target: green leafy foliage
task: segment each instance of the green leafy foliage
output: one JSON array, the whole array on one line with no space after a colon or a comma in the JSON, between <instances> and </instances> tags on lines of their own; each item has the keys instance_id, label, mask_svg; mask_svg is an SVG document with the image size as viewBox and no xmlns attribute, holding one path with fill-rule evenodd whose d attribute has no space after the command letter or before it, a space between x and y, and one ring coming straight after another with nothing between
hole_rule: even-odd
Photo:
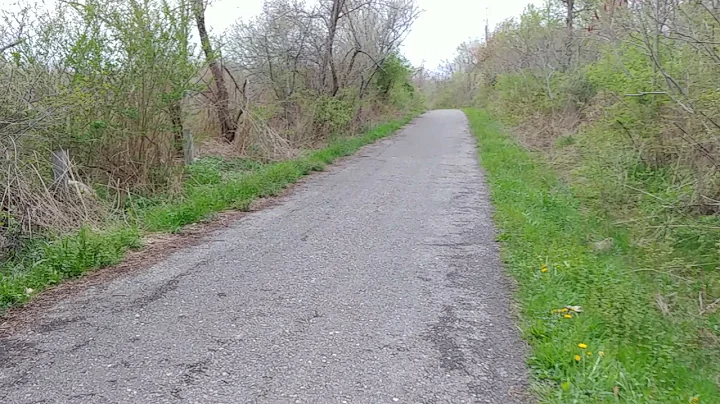
<instances>
[{"instance_id":1,"label":"green leafy foliage","mask_svg":"<svg viewBox=\"0 0 720 404\"><path fill-rule=\"evenodd\" d=\"M355 108L351 98L333 97L322 95L315 103L315 113L314 120L315 124L330 134L336 134L346 129L350 123L355 113Z\"/></svg>"},{"instance_id":2,"label":"green leafy foliage","mask_svg":"<svg viewBox=\"0 0 720 404\"><path fill-rule=\"evenodd\" d=\"M375 77L375 85L378 93L381 98L388 101L393 105L404 106L408 104L415 94L414 88L410 81L412 73L412 68L409 62L398 54L392 54L385 59L382 64L382 68L377 71Z\"/></svg>"},{"instance_id":3,"label":"green leafy foliage","mask_svg":"<svg viewBox=\"0 0 720 404\"><path fill-rule=\"evenodd\" d=\"M68 77L51 76L44 79L56 81L55 90L61 97L47 99L48 107L63 108L65 119L55 121L47 130L34 129L54 146L69 149L76 160L88 167L83 174L94 179L105 180L110 172L112 181L121 180L129 185L154 183L159 179L147 177L155 168L173 162L171 145L179 130L180 103L187 92L199 89L193 82L201 65L193 55L189 41L192 24L189 1L183 0L157 0L141 1L131 0L124 2L90 1L85 4L63 2L54 18L67 20L54 34L57 42L63 46L57 52L58 69L68 72Z\"/></svg>"}]
</instances>

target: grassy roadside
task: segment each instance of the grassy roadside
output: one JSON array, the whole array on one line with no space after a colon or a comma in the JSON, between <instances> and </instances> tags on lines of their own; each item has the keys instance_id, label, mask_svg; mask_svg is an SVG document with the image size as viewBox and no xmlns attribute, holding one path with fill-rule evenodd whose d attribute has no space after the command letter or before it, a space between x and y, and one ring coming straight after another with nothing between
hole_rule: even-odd
<instances>
[{"instance_id":1,"label":"grassy roadside","mask_svg":"<svg viewBox=\"0 0 720 404\"><path fill-rule=\"evenodd\" d=\"M152 232L175 232L185 225L207 219L215 213L228 209L247 210L252 202L259 198L276 195L289 185L314 171L320 171L340 157L351 155L363 146L390 135L407 123L417 114L411 114L406 117L379 125L361 135L337 139L324 148L308 152L296 159L252 167L232 176L223 178L219 171L191 169L184 196L159 203L152 203L133 211L127 221L111 224L101 230L82 229L77 233L49 240L40 241L31 246L19 257L0 268L0 311L11 306L24 303L37 293L50 285L57 284L68 278L79 276L88 271L115 264L121 260L128 249L141 247L143 235Z\"/></svg>"},{"instance_id":2,"label":"grassy roadside","mask_svg":"<svg viewBox=\"0 0 720 404\"><path fill-rule=\"evenodd\" d=\"M594 403L615 402L638 403L720 403L717 380L719 374L717 354L700 343L696 329L672 323L658 310L655 301L655 285L631 264L639 258L631 255L639 252L627 248L593 249L593 238L610 237L622 245L632 236L629 229L610 225L607 218L586 208L577 196L542 160L542 156L529 153L504 134L484 111L465 110L479 145L479 157L485 170L496 210L494 219L500 231L503 258L509 271L519 283L517 298L521 308L521 327L525 338L532 348L529 364L534 376L537 392L545 403ZM558 310L567 306L581 306L582 313Z\"/></svg>"}]
</instances>

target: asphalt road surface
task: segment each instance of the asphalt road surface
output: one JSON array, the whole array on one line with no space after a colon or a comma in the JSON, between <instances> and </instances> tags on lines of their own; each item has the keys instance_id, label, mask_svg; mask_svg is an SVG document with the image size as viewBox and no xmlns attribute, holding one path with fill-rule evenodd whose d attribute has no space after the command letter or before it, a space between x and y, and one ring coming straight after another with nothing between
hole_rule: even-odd
<instances>
[{"instance_id":1,"label":"asphalt road surface","mask_svg":"<svg viewBox=\"0 0 720 404\"><path fill-rule=\"evenodd\" d=\"M39 317L35 326L0 339L0 403L428 403L528 403L524 348L512 319L510 284L500 264L487 192L463 112L447 110L426 113L394 136L363 149L359 154L302 184L280 203L248 215L225 229L212 233L203 243L176 252L158 264L62 299Z\"/></svg>"}]
</instances>

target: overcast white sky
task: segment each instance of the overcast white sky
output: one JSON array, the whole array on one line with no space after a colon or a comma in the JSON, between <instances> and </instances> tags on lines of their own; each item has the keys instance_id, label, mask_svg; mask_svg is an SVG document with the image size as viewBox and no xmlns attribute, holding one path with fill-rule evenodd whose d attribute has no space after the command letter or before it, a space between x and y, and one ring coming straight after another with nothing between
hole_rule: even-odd
<instances>
[{"instance_id":1,"label":"overcast white sky","mask_svg":"<svg viewBox=\"0 0 720 404\"><path fill-rule=\"evenodd\" d=\"M452 58L456 47L465 40L482 37L484 33L484 22L488 17L491 28L504 19L519 15L528 4L542 4L543 0L418 0L420 8L424 10L404 43L403 54L417 67L424 62L426 67L435 68L442 60ZM220 33L237 19L251 17L261 12L263 0L215 0L206 13L207 23L212 26L213 32Z\"/></svg>"}]
</instances>

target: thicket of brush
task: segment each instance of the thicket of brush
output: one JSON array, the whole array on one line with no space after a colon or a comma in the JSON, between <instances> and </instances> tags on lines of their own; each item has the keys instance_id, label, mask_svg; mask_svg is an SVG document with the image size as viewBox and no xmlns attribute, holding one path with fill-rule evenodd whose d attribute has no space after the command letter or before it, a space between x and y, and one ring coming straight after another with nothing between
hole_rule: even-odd
<instances>
[{"instance_id":1,"label":"thicket of brush","mask_svg":"<svg viewBox=\"0 0 720 404\"><path fill-rule=\"evenodd\" d=\"M24 0L9 10L3 10L0 35L0 259L12 259L33 237L70 232L84 225L102 227L109 218L131 215L141 205L172 195L181 199L187 190L185 183L192 174L183 162L183 132L193 133L201 156L213 155L238 160L265 163L297 157L302 150L326 144L338 137L358 133L383 120L400 118L422 103L411 84L412 68L398 53L399 46L419 11L412 0L330 0L307 4L291 0L267 0L261 15L249 21L239 21L226 33L208 33L204 17L206 3L201 0L110 0L58 1L52 6ZM71 163L59 174L50 157L67 152Z\"/></svg>"}]
</instances>

